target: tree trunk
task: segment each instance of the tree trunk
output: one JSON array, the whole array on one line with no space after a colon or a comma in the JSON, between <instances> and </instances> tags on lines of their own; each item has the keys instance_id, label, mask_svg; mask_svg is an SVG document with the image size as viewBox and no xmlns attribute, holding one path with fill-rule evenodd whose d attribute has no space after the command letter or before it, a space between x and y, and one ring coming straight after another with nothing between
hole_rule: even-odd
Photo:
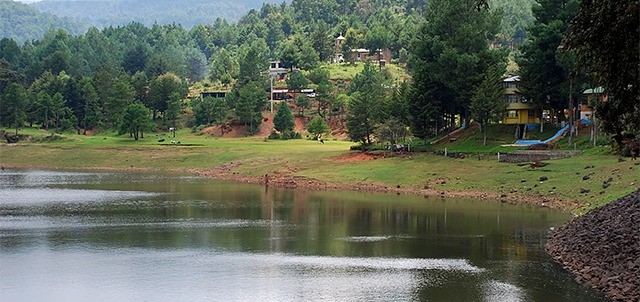
<instances>
[{"instance_id":1,"label":"tree trunk","mask_svg":"<svg viewBox=\"0 0 640 302\"><path fill-rule=\"evenodd\" d=\"M318 115L324 119L325 119L325 117L322 111L322 107L320 103L318 105L317 111Z\"/></svg>"},{"instance_id":2,"label":"tree trunk","mask_svg":"<svg viewBox=\"0 0 640 302\"><path fill-rule=\"evenodd\" d=\"M482 126L483 130L482 133L483 131L483 146L486 146L487 142L487 125L485 124L486 125Z\"/></svg>"},{"instance_id":3,"label":"tree trunk","mask_svg":"<svg viewBox=\"0 0 640 302\"><path fill-rule=\"evenodd\" d=\"M544 127L543 129L544 121L544 112L543 105L541 105L540 110L541 108L540 117L540 131L542 134Z\"/></svg>"}]
</instances>

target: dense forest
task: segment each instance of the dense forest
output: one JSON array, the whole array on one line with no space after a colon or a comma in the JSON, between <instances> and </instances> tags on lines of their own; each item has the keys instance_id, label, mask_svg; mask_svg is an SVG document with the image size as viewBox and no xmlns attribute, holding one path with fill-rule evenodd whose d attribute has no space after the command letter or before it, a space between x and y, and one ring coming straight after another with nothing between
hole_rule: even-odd
<instances>
[{"instance_id":1,"label":"dense forest","mask_svg":"<svg viewBox=\"0 0 640 302\"><path fill-rule=\"evenodd\" d=\"M25 123L49 129L84 131L114 129L137 138L146 131L182 126L194 127L217 124L233 119L248 126L251 133L260 124L269 89L268 60L278 59L291 72L286 85L292 88L310 86L316 89L315 105L318 117L326 120L333 115L344 116L351 139L367 144L372 142L373 138L394 141L409 127L412 135L421 138L432 137L462 121L466 124L472 119L484 124L501 120L506 103L495 98L501 91L500 80L504 76L507 57L517 44L522 43L522 53L516 55L527 98L561 111L582 88L594 86L585 70L578 68L581 57L575 46L561 52L563 37L579 8L578 0L543 0L531 10L532 21L512 22L512 26L505 26L504 17L505 7L491 7L500 1L488 1L488 7L478 4L484 1L449 0L413 1L407 0L293 0L291 4L265 4L258 10L251 10L234 23L218 18L213 23L199 24L189 29L175 23L149 26L136 22L100 29L93 27L77 37L64 30L49 30L42 39L19 44L15 40L5 38L0 41L0 90L2 97L1 120L4 125L19 128ZM349 54L354 48L389 49L394 62L405 67L412 76L411 82L398 83L385 69L375 68L370 64L346 86L322 68L335 58L335 40L340 34L344 39L340 51ZM224 99L187 99L189 86L202 81L229 91ZM616 132L632 128L629 120L610 124ZM304 108L306 100L294 100ZM626 107L634 98L619 103ZM530 36L525 40L515 42L523 36ZM505 27L512 32L504 35ZM631 89L638 89L629 81Z\"/></svg>"},{"instance_id":2,"label":"dense forest","mask_svg":"<svg viewBox=\"0 0 640 302\"><path fill-rule=\"evenodd\" d=\"M210 24L221 18L234 23L252 9L259 9L263 3L277 4L286 3L291 1L264 0L222 1L190 0L185 1L117 0L95 0L85 1L63 0L44 0L27 5L19 2L7 1L0 2L0 12L3 18L0 22L0 38L12 38L20 44L25 41L42 38L45 32L51 28L61 28L73 35L83 33L90 27L102 28L110 26L123 26L133 22L140 23L148 27L157 24L178 24L188 29L200 24ZM522 43L526 37L526 29L534 20L530 9L536 4L535 0L489 0L489 8L502 14L502 23L496 41L518 45ZM333 5L345 7L350 5L360 10L368 10L370 6L394 5L410 12L415 10L422 11L428 1L408 0L383 1L335 1ZM307 12L311 14L318 12Z\"/></svg>"}]
</instances>

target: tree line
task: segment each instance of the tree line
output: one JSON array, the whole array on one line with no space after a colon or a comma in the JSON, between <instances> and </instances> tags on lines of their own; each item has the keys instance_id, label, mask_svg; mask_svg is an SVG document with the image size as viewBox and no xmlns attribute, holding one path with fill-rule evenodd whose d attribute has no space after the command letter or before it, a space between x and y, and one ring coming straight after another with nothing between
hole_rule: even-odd
<instances>
[{"instance_id":1,"label":"tree line","mask_svg":"<svg viewBox=\"0 0 640 302\"><path fill-rule=\"evenodd\" d=\"M485 130L488 123L500 120L506 107L499 84L505 73L507 49L490 47L501 31L501 11L485 7L495 2L458 0L406 1L293 0L291 4L266 4L259 10L252 10L234 24L218 18L213 24L200 24L188 30L177 24L145 26L139 23L101 29L91 28L84 35L73 36L62 30L50 30L42 39L19 44L12 39L0 39L0 90L2 97L1 123L18 127L21 121L47 128L85 130L97 128L116 129L137 138L152 127L176 127L180 114L191 110L194 114L190 126L216 124L232 117L249 126L250 132L255 131L260 124L269 89L267 70L269 59L278 58L287 69L302 71L291 73L288 85L299 87L308 83L316 87L317 115L324 119L331 114L345 114L350 136L353 140L371 144L373 138L389 137L391 141L407 135L406 130L420 139L434 136L455 125L458 118L466 125L472 118ZM587 24L580 29L580 18L576 19L574 30L565 36L580 8L578 0L542 0L532 10L533 24L527 28L529 37L516 54L524 96L542 107L549 106L559 110L569 107L566 100L578 95L582 88L602 84L618 97L601 109L600 117L612 121L606 130L614 132L633 129L632 116L621 123L606 115L611 112L628 111L629 102L637 101L628 90L637 91L637 71L614 84L596 80L607 68L587 68L591 58L604 55L588 49L585 39L569 39L591 29ZM370 64L346 87L334 81L321 66L335 58L334 40L340 33L345 37L343 50L361 46L371 49L390 48L396 62L405 63L413 79L406 83L399 83ZM229 87L226 99L195 99L187 105L184 101L189 85L205 79ZM131 114L144 114L148 119L134 119ZM307 100L301 97L297 102L304 108ZM632 63L638 57L626 56L625 60ZM601 6L611 4L602 0ZM638 3L629 2L631 8Z\"/></svg>"}]
</instances>

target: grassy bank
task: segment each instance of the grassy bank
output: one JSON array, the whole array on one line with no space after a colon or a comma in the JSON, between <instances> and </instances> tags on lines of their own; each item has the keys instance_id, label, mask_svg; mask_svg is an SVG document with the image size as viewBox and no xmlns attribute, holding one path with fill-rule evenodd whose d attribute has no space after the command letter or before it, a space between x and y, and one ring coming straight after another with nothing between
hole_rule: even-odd
<instances>
[{"instance_id":1,"label":"grassy bank","mask_svg":"<svg viewBox=\"0 0 640 302\"><path fill-rule=\"evenodd\" d=\"M528 165L501 163L491 156L456 159L423 153L390 157L380 154L363 156L360 152L349 152L350 142L329 140L323 144L309 140L267 141L262 138L218 138L190 133L186 130L178 133L175 139L166 134L150 134L138 142L125 136L118 137L112 134L102 134L91 136L68 134L51 137L46 132L32 129L21 132L32 136L34 140L14 145L0 144L0 162L4 167L27 168L143 170L185 173L209 169L222 165L228 165L231 173L248 177L260 177L267 173L284 174L309 178L332 183L367 184L412 190L431 189L439 191L452 191L476 193L487 192L504 196L520 196L584 202L577 210L575 204L567 203L568 207L579 212L606 203L640 187L640 166L631 161L619 162L617 157L609 155L609 150L603 147L592 149L577 157L548 161L546 167L532 168ZM603 183L611 178L610 185L603 189ZM180 140L181 144L169 144L170 140ZM541 176L548 177L546 181L540 181ZM158 143L163 137L166 142Z\"/></svg>"}]
</instances>

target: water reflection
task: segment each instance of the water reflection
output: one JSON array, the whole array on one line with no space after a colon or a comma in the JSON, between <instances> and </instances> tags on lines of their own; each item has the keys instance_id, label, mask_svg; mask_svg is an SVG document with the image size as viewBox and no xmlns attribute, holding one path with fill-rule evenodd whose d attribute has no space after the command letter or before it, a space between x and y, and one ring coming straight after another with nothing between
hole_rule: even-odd
<instances>
[{"instance_id":1,"label":"water reflection","mask_svg":"<svg viewBox=\"0 0 640 302\"><path fill-rule=\"evenodd\" d=\"M544 254L543 245L549 227L559 225L569 218L567 213L491 202L345 192L324 192L294 191L215 181L200 178L139 174L56 172L44 171L5 171L0 173L0 292L1 301L208 301L212 300L273 301L325 300L332 301L416 301L603 301L602 297L576 283Z\"/></svg>"}]
</instances>

